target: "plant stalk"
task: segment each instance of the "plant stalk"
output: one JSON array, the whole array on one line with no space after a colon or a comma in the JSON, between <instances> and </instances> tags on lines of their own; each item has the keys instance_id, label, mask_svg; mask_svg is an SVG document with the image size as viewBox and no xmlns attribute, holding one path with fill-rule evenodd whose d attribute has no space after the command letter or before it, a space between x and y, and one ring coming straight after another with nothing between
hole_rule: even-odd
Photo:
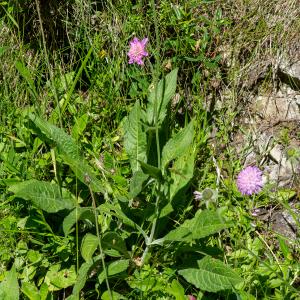
<instances>
[{"instance_id":1,"label":"plant stalk","mask_svg":"<svg viewBox=\"0 0 300 300\"><path fill-rule=\"evenodd\" d=\"M104 257L104 253L102 247L100 236L99 226L98 221L98 214L94 194L90 186L91 185L88 185L90 193L92 198L92 202L95 219L96 235L97 233L98 241L98 245L100 252L101 259L104 272L105 272L105 278L106 284L110 299L113 300L112 295L109 284L108 277L107 269L105 265Z\"/></svg>"},{"instance_id":2,"label":"plant stalk","mask_svg":"<svg viewBox=\"0 0 300 300\"><path fill-rule=\"evenodd\" d=\"M155 91L154 114L155 135L156 139L157 157L157 165L159 169L161 166L160 143L159 138L158 113L158 105L157 92L159 77L160 69L160 55L159 57L160 49L160 44L159 27L156 9L155 6L155 0L151 0L151 3L155 28L156 44L155 59L156 63L155 65L155 69L153 73L153 79ZM143 265L146 257L148 253L154 238L156 228L159 215L159 202L160 194L159 196L161 184L158 181L158 196L156 197L155 210L155 216L154 220L152 224L151 232L146 244L147 244L141 259L141 265Z\"/></svg>"}]
</instances>

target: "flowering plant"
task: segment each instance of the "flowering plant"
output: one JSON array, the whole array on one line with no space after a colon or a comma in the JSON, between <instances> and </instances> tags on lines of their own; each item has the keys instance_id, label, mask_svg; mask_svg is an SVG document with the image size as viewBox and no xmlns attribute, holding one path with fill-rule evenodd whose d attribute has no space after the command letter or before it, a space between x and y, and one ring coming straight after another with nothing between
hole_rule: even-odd
<instances>
[{"instance_id":1,"label":"flowering plant","mask_svg":"<svg viewBox=\"0 0 300 300\"><path fill-rule=\"evenodd\" d=\"M147 56L148 56L148 52L145 49L146 45L148 41L148 38L145 38L140 41L136 36L130 43L130 49L128 53L129 59L129 64L137 63L139 65L144 65L144 63L142 59Z\"/></svg>"},{"instance_id":2,"label":"flowering plant","mask_svg":"<svg viewBox=\"0 0 300 300\"><path fill-rule=\"evenodd\" d=\"M240 172L237 178L237 185L240 192L244 195L248 195L257 194L262 188L263 187L262 174L261 170L258 167L254 166L248 166Z\"/></svg>"}]
</instances>

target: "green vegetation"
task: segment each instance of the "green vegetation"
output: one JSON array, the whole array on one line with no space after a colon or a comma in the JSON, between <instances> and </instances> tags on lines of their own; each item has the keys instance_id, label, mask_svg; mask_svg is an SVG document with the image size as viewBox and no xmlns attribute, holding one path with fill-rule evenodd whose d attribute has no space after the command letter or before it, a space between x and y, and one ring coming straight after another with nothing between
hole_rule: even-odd
<instances>
[{"instance_id":1,"label":"green vegetation","mask_svg":"<svg viewBox=\"0 0 300 300\"><path fill-rule=\"evenodd\" d=\"M58 299L191 299L192 294L196 299L300 299L300 241L266 229L265 223L252 216L254 207L280 206L288 210L299 229L299 220L288 200L299 200L299 190L278 188L267 182L258 195L242 196L236 185L236 178L243 165L247 148L238 157L232 144L232 135L239 130L239 121L245 112L249 87L254 90L256 82L263 91L271 88L275 71L265 62L280 53L285 53L300 28L299 18L291 18L299 8L294 1L240 1L240 5L229 1L190 0L186 1L104 1L74 0L28 1L9 0L0 3L0 119L0 299L14 300L19 299L41 300ZM128 63L128 52L133 37L148 38L143 65ZM288 154L296 163L299 158L299 148L290 146ZM281 143L289 146L289 132L285 128L281 133ZM277 8L280 4L285 5L282 12Z\"/></svg>"}]
</instances>

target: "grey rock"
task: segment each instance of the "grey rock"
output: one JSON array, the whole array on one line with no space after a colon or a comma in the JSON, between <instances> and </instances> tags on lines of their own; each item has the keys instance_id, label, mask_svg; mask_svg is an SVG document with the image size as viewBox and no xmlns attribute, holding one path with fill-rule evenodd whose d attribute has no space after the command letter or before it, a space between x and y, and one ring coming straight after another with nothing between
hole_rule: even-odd
<instances>
[{"instance_id":1,"label":"grey rock","mask_svg":"<svg viewBox=\"0 0 300 300\"><path fill-rule=\"evenodd\" d=\"M278 74L281 81L287 84L292 88L295 90L300 90L300 61L292 62L293 63L285 61L284 61L279 64Z\"/></svg>"}]
</instances>

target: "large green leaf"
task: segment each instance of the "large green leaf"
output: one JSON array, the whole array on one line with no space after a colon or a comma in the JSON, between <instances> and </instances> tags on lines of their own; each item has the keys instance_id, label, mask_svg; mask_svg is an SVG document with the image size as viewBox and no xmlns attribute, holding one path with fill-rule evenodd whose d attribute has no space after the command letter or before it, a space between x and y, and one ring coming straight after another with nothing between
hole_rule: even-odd
<instances>
[{"instance_id":1,"label":"large green leaf","mask_svg":"<svg viewBox=\"0 0 300 300\"><path fill-rule=\"evenodd\" d=\"M61 189L59 185L53 183L35 180L29 180L10 186L9 191L13 192L16 196L32 202L33 205L47 212L52 213L56 212L60 210L66 209L70 210L76 206L76 201L72 196L70 192L65 189Z\"/></svg>"},{"instance_id":2,"label":"large green leaf","mask_svg":"<svg viewBox=\"0 0 300 300\"><path fill-rule=\"evenodd\" d=\"M147 143L146 134L143 130L141 119L141 108L139 102L137 101L134 106L125 122L124 127L125 134L124 139L124 145L129 157L132 170L133 173L140 169L140 165L139 161L146 162L147 158Z\"/></svg>"},{"instance_id":3,"label":"large green leaf","mask_svg":"<svg viewBox=\"0 0 300 300\"><path fill-rule=\"evenodd\" d=\"M0 299L7 300L18 300L19 298L19 288L16 270L15 267L16 266L13 266L10 271L7 272L5 277L4 279L0 284Z\"/></svg>"},{"instance_id":4,"label":"large green leaf","mask_svg":"<svg viewBox=\"0 0 300 300\"><path fill-rule=\"evenodd\" d=\"M129 197L132 198L136 197L141 191L142 191L144 182L148 179L149 175L145 174L140 170L134 173L132 179L131 177L130 186L130 190Z\"/></svg>"},{"instance_id":5,"label":"large green leaf","mask_svg":"<svg viewBox=\"0 0 300 300\"><path fill-rule=\"evenodd\" d=\"M94 263L93 259L88 262L86 262L81 265L77 275L76 281L73 287L72 296L73 294L74 298L79 299L79 294L82 288L84 287L89 274L88 274L90 269Z\"/></svg>"},{"instance_id":6,"label":"large green leaf","mask_svg":"<svg viewBox=\"0 0 300 300\"><path fill-rule=\"evenodd\" d=\"M172 200L177 193L179 191L189 183L193 176L194 168L195 152L194 150L191 146L190 148L186 150L185 154L181 155L174 163L171 169L170 168L172 182L170 186L170 200Z\"/></svg>"},{"instance_id":7,"label":"large green leaf","mask_svg":"<svg viewBox=\"0 0 300 300\"><path fill-rule=\"evenodd\" d=\"M152 89L148 97L147 118L149 125L153 125L155 121L155 104L157 111L157 120L159 124L162 124L167 113L168 105L171 99L174 95L176 90L177 78L178 69L175 69L172 71L162 79L159 82L155 91L155 87Z\"/></svg>"},{"instance_id":8,"label":"large green leaf","mask_svg":"<svg viewBox=\"0 0 300 300\"><path fill-rule=\"evenodd\" d=\"M102 246L104 250L115 249L126 257L130 257L129 256L125 242L120 235L115 232L106 232L103 236L101 240Z\"/></svg>"},{"instance_id":9,"label":"large green leaf","mask_svg":"<svg viewBox=\"0 0 300 300\"><path fill-rule=\"evenodd\" d=\"M105 204L101 204L98 208L101 213L105 213L109 215L115 216L121 221L125 224L133 228L137 231L142 234L145 239L147 239L148 238L146 234L142 228L128 217L126 215L117 205L112 204L108 203L103 203Z\"/></svg>"},{"instance_id":10,"label":"large green leaf","mask_svg":"<svg viewBox=\"0 0 300 300\"><path fill-rule=\"evenodd\" d=\"M91 260L95 251L97 248L99 244L99 242L98 237L92 234L88 233L84 236L84 237L82 241L81 248L81 254L85 261L87 262Z\"/></svg>"},{"instance_id":11,"label":"large green leaf","mask_svg":"<svg viewBox=\"0 0 300 300\"><path fill-rule=\"evenodd\" d=\"M186 281L194 285L198 288L202 290L211 292L215 292L226 289L231 289L237 284L243 282L239 275L235 273L232 269L225 265L224 263L209 256L205 256L202 260L198 261L198 268L196 269L192 268L181 270L178 273L184 277Z\"/></svg>"},{"instance_id":12,"label":"large green leaf","mask_svg":"<svg viewBox=\"0 0 300 300\"><path fill-rule=\"evenodd\" d=\"M105 280L106 274L108 277L112 277L127 270L127 269L129 265L129 260L127 259L125 260L119 260L111 262L106 265L106 273L104 269L99 275L98 278L100 284Z\"/></svg>"},{"instance_id":13,"label":"large green leaf","mask_svg":"<svg viewBox=\"0 0 300 300\"><path fill-rule=\"evenodd\" d=\"M80 291L83 289L90 274L91 270L93 270L93 266L95 266L95 264L99 265L99 262L101 258L100 254L99 256L93 257L90 261L82 263L78 271L77 277L75 283L73 287L72 294L65 300L77 300L81 299L80 296Z\"/></svg>"},{"instance_id":14,"label":"large green leaf","mask_svg":"<svg viewBox=\"0 0 300 300\"><path fill-rule=\"evenodd\" d=\"M41 300L41 298L38 290L34 283L27 282L23 282L22 284L22 288L21 289L24 294L31 300Z\"/></svg>"},{"instance_id":15,"label":"large green leaf","mask_svg":"<svg viewBox=\"0 0 300 300\"><path fill-rule=\"evenodd\" d=\"M165 241L181 241L190 242L194 240L200 239L220 231L221 230L230 226L232 224L224 222L218 212L207 210L202 211L197 211L196 215L191 219L186 221L181 225L175 229L169 232L163 239Z\"/></svg>"},{"instance_id":16,"label":"large green leaf","mask_svg":"<svg viewBox=\"0 0 300 300\"><path fill-rule=\"evenodd\" d=\"M61 269L61 268L60 264L56 264L51 266L46 274L45 278L45 282L48 286L49 291L57 291L66 288L75 284L76 280L76 274L75 267L73 264L70 268L66 269Z\"/></svg>"},{"instance_id":17,"label":"large green leaf","mask_svg":"<svg viewBox=\"0 0 300 300\"><path fill-rule=\"evenodd\" d=\"M113 299L114 300L119 300L128 299L127 297L123 296L120 294L114 291L111 291L111 293L107 292L109 291L105 291L101 296L101 300L109 300ZM110 295L110 293L112 295L112 299Z\"/></svg>"},{"instance_id":18,"label":"large green leaf","mask_svg":"<svg viewBox=\"0 0 300 300\"><path fill-rule=\"evenodd\" d=\"M69 233L70 233L73 226L74 225L75 225L78 220L83 220L85 219L91 221L93 224L95 219L94 214L92 210L92 207L77 207L74 209L64 218L63 223L63 230L66 237Z\"/></svg>"},{"instance_id":19,"label":"large green leaf","mask_svg":"<svg viewBox=\"0 0 300 300\"><path fill-rule=\"evenodd\" d=\"M162 154L162 159L161 163L163 168L165 168L171 160L175 159L186 153L186 151L191 145L193 141L194 135L194 130L193 121L191 121L186 127L182 129L171 138L166 144L163 149Z\"/></svg>"},{"instance_id":20,"label":"large green leaf","mask_svg":"<svg viewBox=\"0 0 300 300\"><path fill-rule=\"evenodd\" d=\"M59 154L65 164L69 165L75 174L78 179L85 184L90 185L93 191L105 193L105 189L102 183L96 176L93 169L84 159L81 155L79 148L71 136L66 133L61 129L43 119L40 118L30 113L29 117L33 121L35 125L57 148Z\"/></svg>"},{"instance_id":21,"label":"large green leaf","mask_svg":"<svg viewBox=\"0 0 300 300\"><path fill-rule=\"evenodd\" d=\"M142 169L144 173L149 175L153 178L158 179L156 180L161 181L162 177L162 174L160 169L154 166L150 165L146 163L140 162L141 166L141 170Z\"/></svg>"},{"instance_id":22,"label":"large green leaf","mask_svg":"<svg viewBox=\"0 0 300 300\"><path fill-rule=\"evenodd\" d=\"M173 280L170 286L168 286L165 288L166 292L170 294L175 297L175 300L187 300L187 296L185 295L185 291L183 287L177 280L173 279Z\"/></svg>"}]
</instances>

